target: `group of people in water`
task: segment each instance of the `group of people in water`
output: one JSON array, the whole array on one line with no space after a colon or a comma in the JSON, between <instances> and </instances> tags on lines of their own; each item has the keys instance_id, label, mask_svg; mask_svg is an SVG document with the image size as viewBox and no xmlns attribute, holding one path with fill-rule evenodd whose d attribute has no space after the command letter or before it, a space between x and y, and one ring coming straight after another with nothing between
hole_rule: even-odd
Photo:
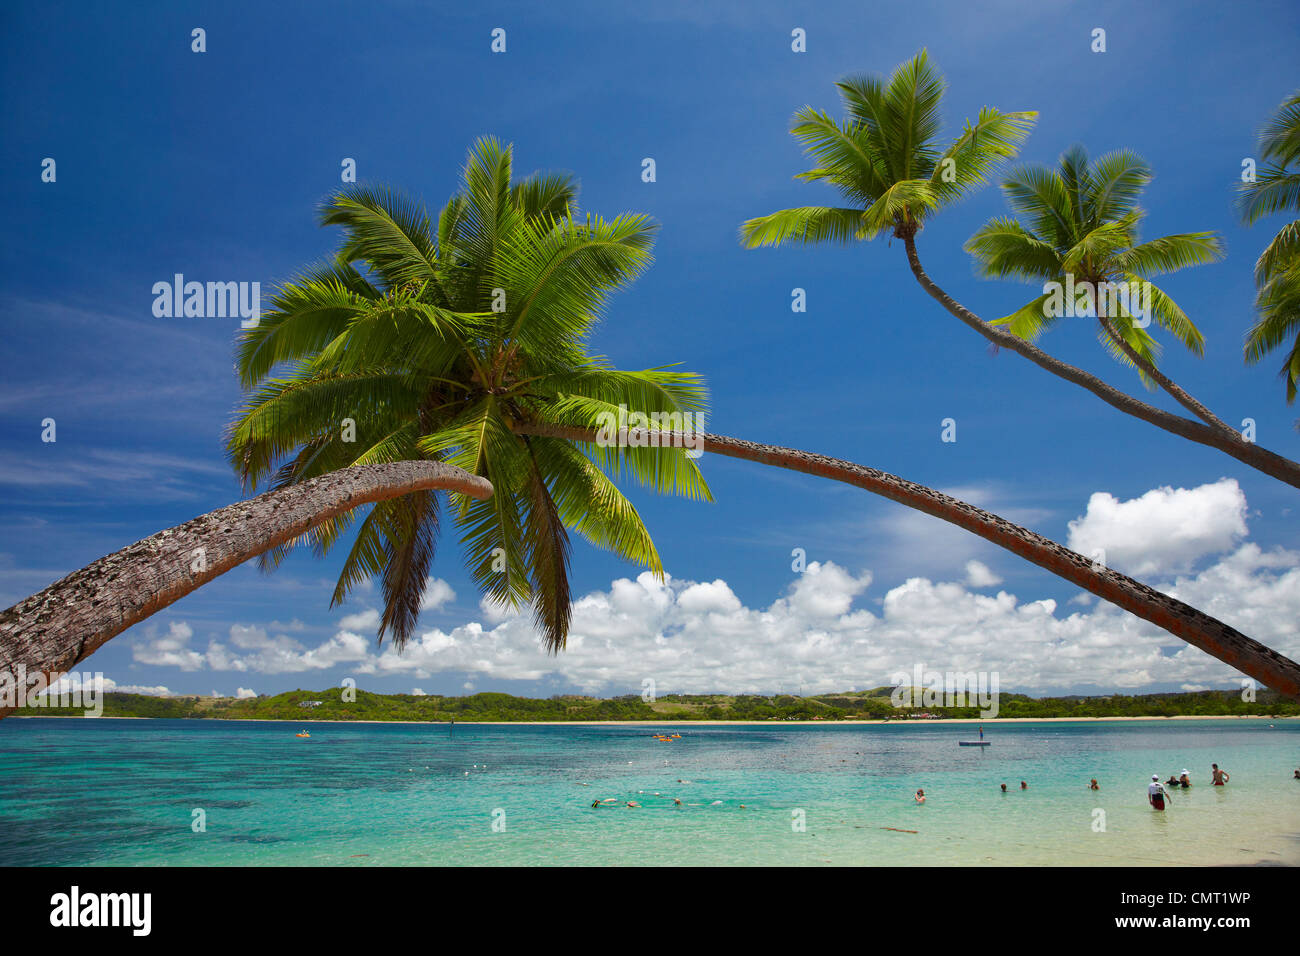
<instances>
[{"instance_id":1,"label":"group of people in water","mask_svg":"<svg viewBox=\"0 0 1300 956\"><path fill-rule=\"evenodd\" d=\"M1148 800L1154 810L1163 811L1171 798L1166 786L1187 789L1192 786L1189 769L1184 768L1179 775L1171 774L1168 780L1162 784L1159 780L1159 775L1153 773L1148 790ZM1223 786L1230 780L1230 774L1215 763L1211 764L1211 785L1216 786ZM591 806L597 808L624 802L617 798L609 798L602 800L594 800ZM918 788L914 796L915 804L925 804L926 796L923 788ZM1097 778L1090 778L1088 789L1094 791L1101 790ZM639 808L641 804L633 800L628 800L623 804L629 808ZM1022 779L1019 790L1028 790L1028 783ZM1007 783L1001 783L1000 788L1002 793L1008 793ZM1300 781L1300 769L1295 769L1294 780ZM673 798L673 804L678 807L683 805L679 798ZM714 805L719 805L723 801L714 801ZM745 805L741 804L740 809L746 809ZM679 779L679 783L688 783Z\"/></svg>"},{"instance_id":2,"label":"group of people in water","mask_svg":"<svg viewBox=\"0 0 1300 956\"><path fill-rule=\"evenodd\" d=\"M1188 769L1183 769L1179 775L1171 775L1165 784L1161 784L1158 775L1152 774L1152 782L1148 788L1148 799L1154 810L1164 811L1169 795L1166 786L1189 789L1192 785ZM1212 786L1224 786L1231 776L1215 762L1212 766L1211 780ZM918 789L913 797L916 804L923 804L927 801L924 789ZM1091 778L1087 789L1098 792L1100 788L1097 778ZM1024 791L1028 789L1028 783L1022 779L1020 783L1020 790ZM1007 783L1001 783L1000 788L1002 793L1008 793ZM1300 769L1296 769L1294 778L1300 781Z\"/></svg>"},{"instance_id":3,"label":"group of people in water","mask_svg":"<svg viewBox=\"0 0 1300 956\"><path fill-rule=\"evenodd\" d=\"M1157 811L1164 811L1167 804L1171 802L1171 797L1165 786L1187 789L1192 786L1189 771L1185 768L1176 777L1173 773L1164 784L1160 783L1158 774L1152 774L1151 783L1148 787L1148 800L1153 809ZM1213 763L1211 780L1212 786L1224 786L1230 778L1230 774L1219 768L1218 763Z\"/></svg>"}]
</instances>

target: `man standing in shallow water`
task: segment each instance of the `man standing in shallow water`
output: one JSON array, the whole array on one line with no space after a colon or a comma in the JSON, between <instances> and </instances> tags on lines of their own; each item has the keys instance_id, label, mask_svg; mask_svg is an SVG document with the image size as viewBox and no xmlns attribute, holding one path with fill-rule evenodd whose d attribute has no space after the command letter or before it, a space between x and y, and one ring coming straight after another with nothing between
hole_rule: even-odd
<instances>
[{"instance_id":1,"label":"man standing in shallow water","mask_svg":"<svg viewBox=\"0 0 1300 956\"><path fill-rule=\"evenodd\" d=\"M1230 779L1230 775L1225 771L1219 769L1217 762L1212 765L1212 782L1214 786L1222 786Z\"/></svg>"},{"instance_id":2,"label":"man standing in shallow water","mask_svg":"<svg viewBox=\"0 0 1300 956\"><path fill-rule=\"evenodd\" d=\"M1151 778L1151 782L1148 787L1148 796L1149 802L1153 809L1157 811L1164 811L1168 794L1164 787L1159 781L1158 775L1153 774Z\"/></svg>"}]
</instances>

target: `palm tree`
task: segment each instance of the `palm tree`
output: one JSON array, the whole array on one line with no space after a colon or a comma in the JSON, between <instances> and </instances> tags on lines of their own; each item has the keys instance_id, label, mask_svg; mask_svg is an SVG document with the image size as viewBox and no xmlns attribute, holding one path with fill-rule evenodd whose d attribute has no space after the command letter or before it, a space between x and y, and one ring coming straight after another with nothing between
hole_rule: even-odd
<instances>
[{"instance_id":1,"label":"palm tree","mask_svg":"<svg viewBox=\"0 0 1300 956\"><path fill-rule=\"evenodd\" d=\"M790 130L814 158L814 168L797 176L800 180L829 182L850 205L839 207L798 207L747 220L741 227L741 242L748 247L777 246L790 242L847 244L874 238L882 233L901 239L914 277L924 290L951 314L997 346L1017 353L1057 376L1085 388L1115 408L1179 436L1215 448L1275 478L1300 488L1300 464L1243 439L1234 429L1176 415L1140 401L1091 374L1054 358L1025 338L983 320L944 291L922 268L915 237L929 217L983 183L996 165L1014 155L1037 115L1031 112L1002 112L986 106L947 147L937 141L940 126L939 111L946 84L924 49L888 77L854 76L837 83L847 117L841 122L808 106L796 113Z\"/></svg>"},{"instance_id":2,"label":"palm tree","mask_svg":"<svg viewBox=\"0 0 1300 956\"><path fill-rule=\"evenodd\" d=\"M1255 274L1258 290L1256 302L1259 318L1246 337L1245 359L1253 364L1294 337L1281 369L1286 385L1287 403L1294 402L1300 382L1300 219L1295 219L1282 227L1257 260ZM1275 115L1259 135L1260 161L1271 163L1258 174L1255 182L1243 184L1240 204L1243 220L1252 225L1264 216L1283 211L1300 211L1300 91L1281 104Z\"/></svg>"},{"instance_id":3,"label":"palm tree","mask_svg":"<svg viewBox=\"0 0 1300 956\"><path fill-rule=\"evenodd\" d=\"M994 324L1007 326L1014 335L1032 341L1067 312L1095 316L1101 341L1118 360L1137 369L1148 387L1161 387L1196 416L1215 428L1232 429L1157 369L1160 346L1145 328L1152 319L1197 356L1203 355L1205 341L1200 331L1168 294L1150 282L1148 277L1219 259L1223 253L1217 236L1209 232L1177 234L1139 243L1137 230L1144 214L1135 203L1151 177L1150 167L1128 149L1111 153L1090 164L1086 151L1078 145L1061 155L1058 170L1030 166L1015 171L1002 183L1008 202L1028 225L1013 217L994 218L965 243L984 277L1015 278L1054 287ZM1062 288L1082 291L1078 308L1060 309ZM1107 288L1123 293L1106 295Z\"/></svg>"},{"instance_id":4,"label":"palm tree","mask_svg":"<svg viewBox=\"0 0 1300 956\"><path fill-rule=\"evenodd\" d=\"M345 240L335 259L280 288L270 311L239 343L237 368L245 387L254 391L229 428L227 454L247 485L284 488L349 466L413 460L445 461L491 481L497 493L481 501L463 500L453 512L469 571L486 595L504 607L530 605L551 651L564 647L570 617L569 530L661 575L659 555L637 511L611 479L625 472L658 491L708 499L709 491L686 448L592 447L518 433L524 423L595 425L602 413L627 409L679 415L703 410L706 395L696 375L669 369L618 371L586 345L608 296L633 280L650 262L654 224L644 215L578 217L575 181L566 175L538 174L514 181L512 148L485 137L470 149L461 186L434 222L420 205L386 190L356 187L339 194L324 206L321 224L342 226ZM379 631L400 649L414 631L441 521L438 499L428 491L379 502L359 521L332 596L336 605L364 578L380 579L384 606ZM319 555L334 549L359 516L349 510L267 553L262 566L272 569L296 543L308 542Z\"/></svg>"},{"instance_id":5,"label":"palm tree","mask_svg":"<svg viewBox=\"0 0 1300 956\"><path fill-rule=\"evenodd\" d=\"M110 639L242 563L358 507L404 495L441 490L482 500L492 494L491 483L451 466L433 462L409 461L349 468L232 504L151 536L96 561L0 613L0 689L5 674L62 675Z\"/></svg>"}]
</instances>

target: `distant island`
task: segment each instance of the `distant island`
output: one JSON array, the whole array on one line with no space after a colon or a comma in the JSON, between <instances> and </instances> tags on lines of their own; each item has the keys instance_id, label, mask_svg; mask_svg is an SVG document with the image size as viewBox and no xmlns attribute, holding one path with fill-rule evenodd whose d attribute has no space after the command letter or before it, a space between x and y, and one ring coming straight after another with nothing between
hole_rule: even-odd
<instances>
[{"instance_id":1,"label":"distant island","mask_svg":"<svg viewBox=\"0 0 1300 956\"><path fill-rule=\"evenodd\" d=\"M892 687L811 696L777 695L664 695L649 703L636 695L602 698L568 694L539 700L500 693L481 693L458 697L435 695L383 694L354 690L355 700L345 700L342 687L315 691L301 690L252 698L189 696L160 697L112 692L103 695L103 717L281 720L286 721L539 722L600 721L682 721L879 720L978 719L981 715L977 707L896 708L891 703ZM1300 705L1266 689L1258 692L1254 701L1243 701L1238 690L1210 690L1195 692L1034 698L1019 694L1001 694L997 719L1216 716L1300 716ZM14 712L16 716L82 716L83 708L24 707Z\"/></svg>"}]
</instances>

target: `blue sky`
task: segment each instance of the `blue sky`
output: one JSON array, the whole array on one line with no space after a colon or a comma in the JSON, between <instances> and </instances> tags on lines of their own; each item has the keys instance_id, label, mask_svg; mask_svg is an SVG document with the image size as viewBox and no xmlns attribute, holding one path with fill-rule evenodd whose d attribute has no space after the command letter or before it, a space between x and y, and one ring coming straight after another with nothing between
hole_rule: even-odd
<instances>
[{"instance_id":1,"label":"blue sky","mask_svg":"<svg viewBox=\"0 0 1300 956\"><path fill-rule=\"evenodd\" d=\"M315 206L339 187L340 160L355 157L361 181L392 183L438 207L453 192L468 144L487 133L515 143L516 170L569 169L581 179L583 207L604 214L644 211L661 223L654 267L614 301L594 346L624 368L679 363L706 376L712 395L711 431L833 454L945 489L1060 540L1103 542L1141 576L1293 655L1300 652L1296 490L1126 416L1011 354L995 355L913 283L900 244L743 251L735 237L741 220L779 208L835 201L830 191L791 179L807 166L787 121L805 103L839 113L833 83L847 72L887 72L925 46L948 77L947 131L985 105L1041 113L1021 159L1046 164L1076 141L1095 155L1129 146L1153 165L1144 235L1213 229L1225 239L1227 258L1162 282L1207 335L1207 357L1197 360L1166 339L1165 370L1232 424L1253 417L1261 444L1295 459L1300 443L1275 367L1242 365L1239 343L1251 320L1253 261L1281 221L1243 229L1233 214L1233 187L1258 127L1296 84L1300 19L1292 3L908 3L893 20L864 4L659 3L630 7L590 4L31 4L0 13L4 101L0 150L9 227L0 234L0 315L0 605L6 606L105 553L241 496L221 453L221 430L240 398L231 363L237 320L154 318L152 284L180 272L193 279L277 282L332 251L338 236L315 225ZM376 691L623 692L656 678L661 690L816 689L879 686L898 668L1001 670L1003 689L1098 691L1231 685L1227 668L1122 614L1077 601L1077 589L979 540L855 489L706 455L714 505L634 494L674 582L667 590L636 580L638 570L579 543L573 553L579 641L557 660L536 654L525 622L488 616L447 539L421 629L432 635L403 662L374 650L373 596L328 610L335 561L296 556L271 577L244 566L111 642L87 664L123 685L230 694L328 686L349 675ZM1029 287L977 279L961 242L1005 205L991 186L931 222L918 241L930 275L986 319L1007 313L1036 294ZM1043 343L1050 351L1137 393L1137 378L1108 359L1085 323L1061 323ZM812 576L791 571L792 548L817 564ZM507 30L507 53L489 52L492 28ZM938 440L943 418L958 420L958 442ZM807 290L807 313L790 312L792 288ZM207 53L190 52L192 28L206 29ZM1107 30L1107 53L1090 52L1093 28ZM43 418L57 420L57 443L40 442ZM57 182L41 182L42 158L57 160ZM807 53L790 51L793 28L807 31ZM642 158L656 159L657 182L641 181Z\"/></svg>"}]
</instances>

